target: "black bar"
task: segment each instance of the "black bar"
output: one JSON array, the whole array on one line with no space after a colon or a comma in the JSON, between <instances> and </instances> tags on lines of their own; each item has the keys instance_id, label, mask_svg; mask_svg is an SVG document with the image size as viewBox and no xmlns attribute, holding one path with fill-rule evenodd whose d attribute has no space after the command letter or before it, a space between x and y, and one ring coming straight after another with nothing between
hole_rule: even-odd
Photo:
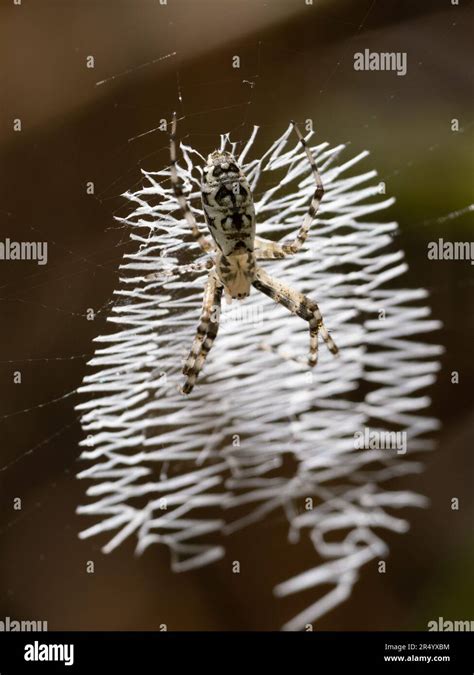
<instances>
[{"instance_id":1,"label":"black bar","mask_svg":"<svg viewBox=\"0 0 474 675\"><path fill-rule=\"evenodd\" d=\"M388 673L452 673L456 675L470 675L474 672L473 645L473 632L319 632L302 633L254 632L224 633L210 632L46 632L0 633L0 675L19 675L25 673L131 673L148 674L191 673L205 671L224 673L237 669L245 675L249 672L268 673L271 669L286 670L285 675L304 673L311 675L361 672ZM39 659L46 657L64 660L29 660L29 657Z\"/></svg>"}]
</instances>

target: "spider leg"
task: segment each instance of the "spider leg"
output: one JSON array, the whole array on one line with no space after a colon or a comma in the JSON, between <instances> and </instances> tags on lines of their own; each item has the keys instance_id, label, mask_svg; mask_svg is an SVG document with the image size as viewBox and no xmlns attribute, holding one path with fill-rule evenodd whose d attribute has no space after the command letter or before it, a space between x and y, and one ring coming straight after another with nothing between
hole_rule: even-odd
<instances>
[{"instance_id":1,"label":"spider leg","mask_svg":"<svg viewBox=\"0 0 474 675\"><path fill-rule=\"evenodd\" d=\"M310 350L308 362L310 366L315 366L318 359L318 334L320 333L324 340L328 348L334 355L338 354L339 350L328 332L323 322L323 318L317 304L306 296L285 285L276 279L267 274L262 268L257 268L255 280L253 282L254 287L302 318L309 323L310 339Z\"/></svg>"},{"instance_id":2,"label":"spider leg","mask_svg":"<svg viewBox=\"0 0 474 675\"><path fill-rule=\"evenodd\" d=\"M293 128L306 154L311 167L316 186L308 211L305 216L302 224L295 239L289 244L282 245L283 250L291 254L298 252L306 240L309 233L310 227L317 213L322 198L324 194L324 189L320 175L315 161L307 145L306 141L302 135L296 123L293 120Z\"/></svg>"},{"instance_id":3,"label":"spider leg","mask_svg":"<svg viewBox=\"0 0 474 675\"><path fill-rule=\"evenodd\" d=\"M197 273L203 271L211 269L214 265L213 259L201 262L188 264L189 265L179 265L172 267L164 268L157 272L145 276L145 280L149 281L161 279L166 276L173 276L189 272Z\"/></svg>"},{"instance_id":4,"label":"spider leg","mask_svg":"<svg viewBox=\"0 0 474 675\"><path fill-rule=\"evenodd\" d=\"M261 237L257 236L255 238L255 248L254 252L257 260L262 259L274 259L283 258L289 255L283 249L283 245Z\"/></svg>"},{"instance_id":5,"label":"spider leg","mask_svg":"<svg viewBox=\"0 0 474 675\"><path fill-rule=\"evenodd\" d=\"M191 230L193 236L204 252L209 252L215 249L212 242L200 232L195 218L190 208L182 190L177 171L176 133L177 121L176 113L174 111L172 121L172 125L170 139L170 174L171 182L175 197Z\"/></svg>"},{"instance_id":6,"label":"spider leg","mask_svg":"<svg viewBox=\"0 0 474 675\"><path fill-rule=\"evenodd\" d=\"M220 305L223 291L223 286L220 282L215 273L211 272L205 289L200 321L192 346L183 368L183 374L187 377L181 390L183 394L189 394L192 390L209 352L217 335L219 324Z\"/></svg>"},{"instance_id":7,"label":"spider leg","mask_svg":"<svg viewBox=\"0 0 474 675\"><path fill-rule=\"evenodd\" d=\"M292 120L292 125L305 152L311 167L316 186L308 211L305 216L296 236L290 243L278 243L258 237L255 239L257 259L261 259L282 258L297 253L302 247L308 236L310 227L317 213L321 201L324 194L324 189L320 175L315 161L296 123Z\"/></svg>"}]
</instances>

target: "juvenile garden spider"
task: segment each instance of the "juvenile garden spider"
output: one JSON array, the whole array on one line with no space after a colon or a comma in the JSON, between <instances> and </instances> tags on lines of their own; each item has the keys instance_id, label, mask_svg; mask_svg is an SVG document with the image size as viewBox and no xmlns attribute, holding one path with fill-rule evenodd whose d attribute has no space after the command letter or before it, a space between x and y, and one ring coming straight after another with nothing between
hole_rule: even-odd
<instances>
[{"instance_id":1,"label":"juvenile garden spider","mask_svg":"<svg viewBox=\"0 0 474 675\"><path fill-rule=\"evenodd\" d=\"M241 300L249 295L251 285L308 322L310 335L309 366L315 366L318 358L318 332L322 336L332 354L337 355L338 349L324 325L322 316L315 302L272 277L256 264L257 260L282 258L297 253L306 241L312 221L316 215L324 190L316 164L296 123L292 122L293 127L309 161L316 184L316 188L308 210L294 240L289 243L278 243L256 236L255 232L256 224L254 203L249 183L232 154L226 151L215 151L209 155L203 174L201 188L204 213L213 242L199 231L196 220L183 193L177 173L176 144L177 117L174 112L170 140L170 154L171 158L170 175L174 194L194 237L203 251L211 255L211 259L202 264L189 265L186 269L194 271L209 269L200 320L192 346L183 368L186 380L181 392L188 395L192 390L218 332L220 303L224 292L226 297Z\"/></svg>"}]
</instances>

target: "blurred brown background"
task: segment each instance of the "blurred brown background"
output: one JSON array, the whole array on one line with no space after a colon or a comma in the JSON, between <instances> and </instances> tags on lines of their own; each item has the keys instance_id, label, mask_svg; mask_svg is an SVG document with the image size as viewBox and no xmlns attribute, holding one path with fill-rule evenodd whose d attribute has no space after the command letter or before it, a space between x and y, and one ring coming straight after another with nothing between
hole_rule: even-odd
<instances>
[{"instance_id":1,"label":"blurred brown background","mask_svg":"<svg viewBox=\"0 0 474 675\"><path fill-rule=\"evenodd\" d=\"M438 450L426 457L427 471L402 483L431 497L430 510L405 512L413 526L407 536L390 535L391 554L386 575L378 575L375 563L366 567L351 599L317 624L320 629L425 629L430 618L474 619L473 481L473 276L469 262L431 262L426 257L427 243L440 237L455 241L472 240L472 213L444 222L442 216L472 203L472 2L376 0L315 1L313 7L302 0L171 0L164 6L157 0L26 0L20 6L8 0L0 8L2 99L0 143L2 157L1 238L49 242L49 264L41 268L32 262L0 263L1 359L1 498L0 617L47 620L51 629L156 629L163 622L171 629L274 629L313 601L313 592L280 601L272 598L272 586L316 562L310 544L288 545L284 519L277 517L229 538L227 559L195 573L172 575L166 550L155 547L135 559L132 540L108 557L100 553L100 539L80 542L76 534L91 522L74 515L77 504L84 503L85 484L76 480L81 432L75 411L76 395L39 407L75 389L82 381L95 336L103 331L106 308L116 284L121 255L130 248L128 234L112 218L127 208L119 195L140 181L140 168L159 169L168 162L167 136L159 132L136 137L153 128L176 108L184 116L179 135L205 152L214 149L219 133L232 130L234 139L245 139L254 123L260 125L262 148L279 135L291 119L314 119L318 139L350 143L346 156L369 148L363 169L376 168L397 202L383 217L400 221L399 243L411 267L402 285L428 288L434 316L444 321L444 330L431 338L447 348L430 413L443 421ZM353 71L353 53L365 49L408 52L408 75ZM242 574L232 575L229 560L242 560ZM85 319L87 308L104 309L95 321ZM87 560L95 560L95 575L85 574ZM95 196L86 195L86 181L95 181ZM230 67L233 54L242 58L239 71ZM12 510L13 497L22 498L22 512ZM450 498L460 497L460 511L451 511ZM13 119L22 119L22 132L13 132ZM22 385L13 384L13 372L22 371ZM461 131L451 132L451 119L458 118ZM459 371L459 385L450 384L453 370ZM95 68L86 68L86 57L94 56Z\"/></svg>"}]
</instances>

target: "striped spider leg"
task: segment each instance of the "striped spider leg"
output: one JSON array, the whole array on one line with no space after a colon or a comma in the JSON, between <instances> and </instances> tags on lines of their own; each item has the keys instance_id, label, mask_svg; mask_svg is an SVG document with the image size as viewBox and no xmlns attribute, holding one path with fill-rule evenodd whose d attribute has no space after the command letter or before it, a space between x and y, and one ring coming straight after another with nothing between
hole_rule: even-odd
<instances>
[{"instance_id":1,"label":"striped spider leg","mask_svg":"<svg viewBox=\"0 0 474 675\"><path fill-rule=\"evenodd\" d=\"M183 273L197 273L211 269L214 265L214 261L211 259L196 263L191 263L187 265L180 265L164 268L159 271L145 276L145 280L151 281L160 279L165 276L174 276Z\"/></svg>"},{"instance_id":2,"label":"striped spider leg","mask_svg":"<svg viewBox=\"0 0 474 675\"><path fill-rule=\"evenodd\" d=\"M217 277L215 271L210 271L205 289L200 320L192 346L183 368L183 373L187 378L181 390L183 394L189 394L192 390L202 367L217 335L219 326L220 306L224 287Z\"/></svg>"},{"instance_id":3,"label":"striped spider leg","mask_svg":"<svg viewBox=\"0 0 474 675\"><path fill-rule=\"evenodd\" d=\"M296 254L301 248L305 242L308 236L310 227L318 211L324 193L324 189L320 175L315 161L296 123L292 121L293 128L305 152L311 167L316 186L310 205L297 234L293 241L286 244L282 244L256 236L256 254L258 259L270 259L281 258Z\"/></svg>"},{"instance_id":4,"label":"striped spider leg","mask_svg":"<svg viewBox=\"0 0 474 675\"><path fill-rule=\"evenodd\" d=\"M339 352L338 348L324 325L322 315L316 302L315 302L303 294L282 283L269 275L262 268L257 267L255 280L253 282L254 287L288 309L292 312L308 322L310 334L310 346L308 362L309 366L313 367L317 364L318 356L318 334L320 333L332 354L337 355Z\"/></svg>"},{"instance_id":5,"label":"striped spider leg","mask_svg":"<svg viewBox=\"0 0 474 675\"><path fill-rule=\"evenodd\" d=\"M170 177L173 190L176 199L191 230L192 235L198 243L202 250L207 253L215 250L213 243L199 231L196 219L191 210L184 195L178 175L177 168L176 134L177 122L177 117L176 112L173 112L172 125L170 139Z\"/></svg>"}]
</instances>

